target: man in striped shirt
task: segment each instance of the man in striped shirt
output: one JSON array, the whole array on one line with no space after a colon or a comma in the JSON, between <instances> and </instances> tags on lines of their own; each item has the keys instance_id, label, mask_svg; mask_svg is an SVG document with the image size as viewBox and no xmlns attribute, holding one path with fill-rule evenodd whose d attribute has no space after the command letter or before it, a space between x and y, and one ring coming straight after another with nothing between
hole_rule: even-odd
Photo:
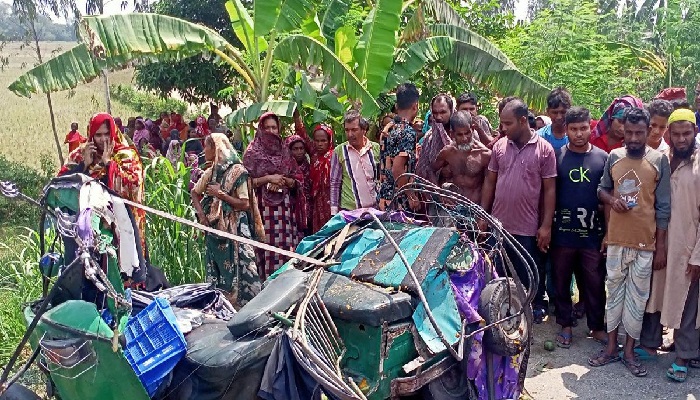
<instances>
[{"instance_id":1,"label":"man in striped shirt","mask_svg":"<svg viewBox=\"0 0 700 400\"><path fill-rule=\"evenodd\" d=\"M353 210L359 208L376 207L377 195L375 177L375 171L379 156L380 147L378 143L372 142L365 136L370 124L357 111L351 110L344 115L344 129L348 140L335 148L331 161L330 184L330 193L331 213L335 214L340 210Z\"/></svg>"}]
</instances>

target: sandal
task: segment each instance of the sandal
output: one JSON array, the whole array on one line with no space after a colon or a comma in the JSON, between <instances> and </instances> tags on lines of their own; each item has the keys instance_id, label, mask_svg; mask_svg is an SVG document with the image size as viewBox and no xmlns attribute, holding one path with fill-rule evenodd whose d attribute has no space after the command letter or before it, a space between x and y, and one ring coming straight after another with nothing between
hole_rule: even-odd
<instances>
[{"instance_id":1,"label":"sandal","mask_svg":"<svg viewBox=\"0 0 700 400\"><path fill-rule=\"evenodd\" d=\"M659 349L662 351L667 352L671 352L675 351L675 344L672 340L666 339L665 338L662 345Z\"/></svg>"},{"instance_id":2,"label":"sandal","mask_svg":"<svg viewBox=\"0 0 700 400\"><path fill-rule=\"evenodd\" d=\"M668 370L667 369L666 376L671 380L682 383L686 380L688 372L688 368L684 366L679 366L674 362ZM681 376L679 376L679 373L684 374Z\"/></svg>"},{"instance_id":3,"label":"sandal","mask_svg":"<svg viewBox=\"0 0 700 400\"><path fill-rule=\"evenodd\" d=\"M598 367L610 364L621 360L620 356L616 354L612 355L608 354L605 350L601 350L598 354L594 356L589 358L588 362L590 366L594 367Z\"/></svg>"},{"instance_id":4,"label":"sandal","mask_svg":"<svg viewBox=\"0 0 700 400\"><path fill-rule=\"evenodd\" d=\"M653 353L650 353L644 349L640 347L635 347L634 349L634 353L637 359L641 361L656 361L658 357L658 355Z\"/></svg>"},{"instance_id":5,"label":"sandal","mask_svg":"<svg viewBox=\"0 0 700 400\"><path fill-rule=\"evenodd\" d=\"M640 363L636 356L633 360L629 360L624 358L621 359L621 361L626 368L636 377L643 377L647 375L647 371L645 367Z\"/></svg>"},{"instance_id":6,"label":"sandal","mask_svg":"<svg viewBox=\"0 0 700 400\"><path fill-rule=\"evenodd\" d=\"M567 349L571 347L571 340L573 335L571 333L567 333L563 331L560 331L556 338L556 344L558 347ZM561 338L562 340L559 339Z\"/></svg>"}]
</instances>

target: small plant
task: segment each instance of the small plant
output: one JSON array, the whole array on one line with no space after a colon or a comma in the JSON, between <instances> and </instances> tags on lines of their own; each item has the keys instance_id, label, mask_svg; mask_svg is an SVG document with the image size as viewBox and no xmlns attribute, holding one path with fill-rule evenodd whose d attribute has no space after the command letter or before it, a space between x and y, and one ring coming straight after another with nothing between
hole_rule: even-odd
<instances>
[{"instance_id":1,"label":"small plant","mask_svg":"<svg viewBox=\"0 0 700 400\"><path fill-rule=\"evenodd\" d=\"M5 365L26 330L23 313L23 309L26 304L41 297L41 275L38 268L38 262L40 258L39 237L37 232L29 228L24 228L24 232L4 239L0 244L0 365Z\"/></svg>"},{"instance_id":2,"label":"small plant","mask_svg":"<svg viewBox=\"0 0 700 400\"><path fill-rule=\"evenodd\" d=\"M146 237L151 263L156 266L162 268L170 282L175 285L187 283L202 282L205 276L204 257L205 248L203 238L197 231L180 223L165 219L148 213L147 220ZM145 170L146 204L154 208L188 220L194 220L194 210L192 206L188 187L190 180L190 168L180 161L174 166L165 157L156 157L148 162L144 160Z\"/></svg>"}]
</instances>

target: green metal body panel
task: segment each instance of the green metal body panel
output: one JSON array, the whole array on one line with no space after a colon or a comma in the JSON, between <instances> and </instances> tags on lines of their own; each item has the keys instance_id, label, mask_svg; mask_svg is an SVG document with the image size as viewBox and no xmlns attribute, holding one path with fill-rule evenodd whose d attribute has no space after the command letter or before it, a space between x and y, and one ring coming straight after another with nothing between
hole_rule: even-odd
<instances>
[{"instance_id":1,"label":"green metal body panel","mask_svg":"<svg viewBox=\"0 0 700 400\"><path fill-rule=\"evenodd\" d=\"M36 349L41 340L71 339L75 338L88 339L94 355L87 357L71 368L64 368L56 364L43 361L48 367L50 376L55 386L58 397L65 400L148 400L149 396L138 378L124 356L120 346L115 353L112 349L113 332L100 316L94 304L76 300L63 303L48 311L41 319L30 339L31 346ZM35 317L31 309L27 307L24 312L27 324Z\"/></svg>"},{"instance_id":2,"label":"green metal body panel","mask_svg":"<svg viewBox=\"0 0 700 400\"><path fill-rule=\"evenodd\" d=\"M389 399L391 392L391 382L394 378L406 376L402 371L403 366L418 356L414 344L410 328L412 324L407 322L376 327L334 319L335 324L346 347L346 352L341 362L341 366L346 374L354 379L360 388L370 400Z\"/></svg>"}]
</instances>

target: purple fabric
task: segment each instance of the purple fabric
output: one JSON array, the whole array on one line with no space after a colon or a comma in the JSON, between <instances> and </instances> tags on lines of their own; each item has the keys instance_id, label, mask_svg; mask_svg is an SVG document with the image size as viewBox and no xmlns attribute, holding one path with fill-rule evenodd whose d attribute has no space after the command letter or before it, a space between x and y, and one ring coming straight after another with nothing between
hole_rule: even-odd
<instances>
[{"instance_id":1,"label":"purple fabric","mask_svg":"<svg viewBox=\"0 0 700 400\"><path fill-rule=\"evenodd\" d=\"M91 208L85 208L79 215L77 223L77 232L78 236L86 246L90 247L93 246L94 240L94 232L91 224L92 216L92 212Z\"/></svg>"},{"instance_id":2,"label":"purple fabric","mask_svg":"<svg viewBox=\"0 0 700 400\"><path fill-rule=\"evenodd\" d=\"M362 215L366 212L368 212L376 216L380 219L384 218L394 222L421 225L425 223L424 221L416 220L409 218L406 214L401 211L384 212L373 208L360 208L360 209L345 211L339 211L346 223L350 223L362 218L369 220L372 217ZM388 217L384 217L387 215L388 213Z\"/></svg>"},{"instance_id":3,"label":"purple fabric","mask_svg":"<svg viewBox=\"0 0 700 400\"><path fill-rule=\"evenodd\" d=\"M456 297L457 305L461 315L470 323L484 320L478 313L478 305L481 292L485 285L485 272L488 265L483 255L472 247L474 258L471 268L464 272L454 272L450 274L451 284ZM496 399L504 399L519 398L522 389L519 385L519 371L523 354L511 357L492 355L494 364L494 386ZM475 382L479 400L488 400L488 386L486 360L486 354L483 347L483 332L473 336L471 351L468 356L466 376Z\"/></svg>"}]
</instances>

